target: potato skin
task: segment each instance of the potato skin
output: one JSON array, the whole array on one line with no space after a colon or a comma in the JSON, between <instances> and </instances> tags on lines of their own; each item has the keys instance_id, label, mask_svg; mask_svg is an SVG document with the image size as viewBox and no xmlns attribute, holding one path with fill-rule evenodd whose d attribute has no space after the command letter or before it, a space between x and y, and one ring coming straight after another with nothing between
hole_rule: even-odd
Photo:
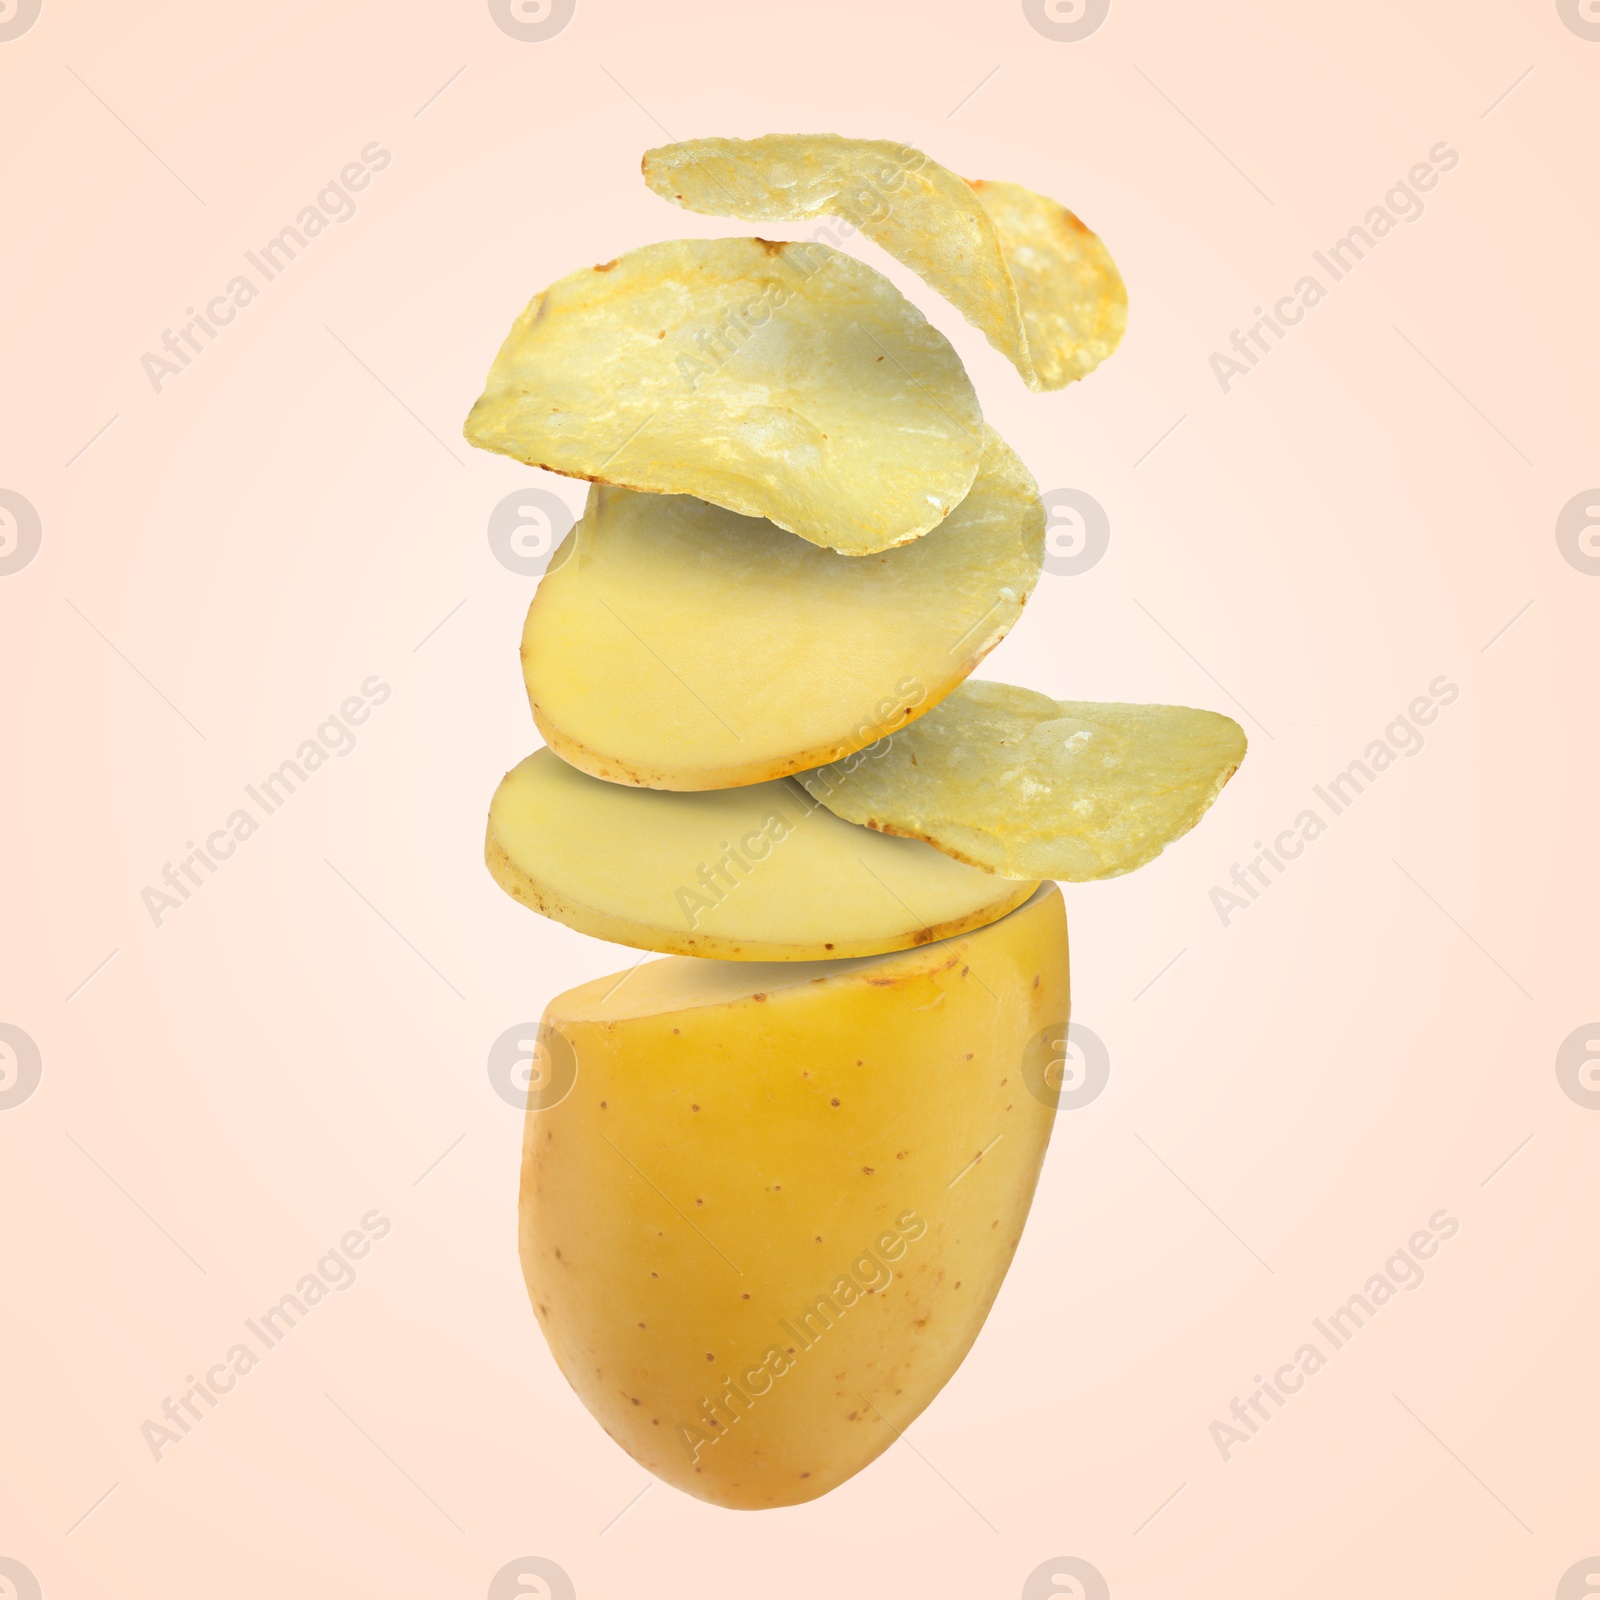
<instances>
[{"instance_id":1,"label":"potato skin","mask_svg":"<svg viewBox=\"0 0 1600 1600\"><path fill-rule=\"evenodd\" d=\"M526 1116L519 1247L531 1301L558 1365L596 1419L644 1467L684 1491L729 1508L760 1509L812 1500L852 1476L887 1448L948 1380L982 1328L1021 1235L1055 1115L1024 1083L1024 1058L1043 1030L1064 1036L1069 1006L1066 924L1060 890L1049 884L1017 911L980 931L863 963L820 963L764 990L671 1001L669 972L646 1010L629 1015L609 978L559 996L545 1012L546 1035L572 1054L577 1076L560 1103Z\"/></svg>"}]
</instances>

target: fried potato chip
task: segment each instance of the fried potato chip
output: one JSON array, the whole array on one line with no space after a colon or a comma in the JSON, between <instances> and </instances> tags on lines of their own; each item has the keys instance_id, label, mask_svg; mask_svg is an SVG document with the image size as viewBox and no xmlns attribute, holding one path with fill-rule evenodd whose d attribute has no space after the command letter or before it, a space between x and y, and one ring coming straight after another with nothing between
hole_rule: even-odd
<instances>
[{"instance_id":1,"label":"fried potato chip","mask_svg":"<svg viewBox=\"0 0 1600 1600\"><path fill-rule=\"evenodd\" d=\"M1125 284L1106 246L1075 214L1057 202L1013 183L974 179L971 186L993 220L1018 296L1039 389L1056 390L1086 375L1116 351L1126 329L1128 306Z\"/></svg>"},{"instance_id":2,"label":"fried potato chip","mask_svg":"<svg viewBox=\"0 0 1600 1600\"><path fill-rule=\"evenodd\" d=\"M547 743L566 761L597 777L655 788L701 790L756 783L847 756L929 709L966 676L1015 623L1040 573L1046 517L1032 475L992 429L986 429L985 453L972 489L945 521L909 545L870 556L848 557L810 545L764 520L745 517L687 496L653 495L599 486L529 606L522 644L523 667L534 718Z\"/></svg>"},{"instance_id":3,"label":"fried potato chip","mask_svg":"<svg viewBox=\"0 0 1600 1600\"><path fill-rule=\"evenodd\" d=\"M1008 878L1083 881L1119 875L1145 864L1198 822L1244 757L1247 740L1238 723L1217 713L1174 706L1059 702L1025 688L969 679L926 716L892 737L884 754L870 753L799 776L808 791L841 817L884 832L925 841L953 857Z\"/></svg>"},{"instance_id":4,"label":"fried potato chip","mask_svg":"<svg viewBox=\"0 0 1600 1600\"><path fill-rule=\"evenodd\" d=\"M790 779L689 795L609 784L578 771L545 748L505 775L490 806L485 861L500 887L527 907L593 936L652 951L740 960L805 960L889 953L983 926L1024 902L1038 885L1014 883L960 863L916 840L887 838L838 819Z\"/></svg>"},{"instance_id":5,"label":"fried potato chip","mask_svg":"<svg viewBox=\"0 0 1600 1600\"><path fill-rule=\"evenodd\" d=\"M689 494L747 516L762 516L816 544L853 554L876 552L914 539L943 520L970 489L982 450L982 418L973 387L949 342L881 274L828 246L730 238L653 244L562 279L534 298L505 340L464 429L471 443L559 473L650 492Z\"/></svg>"},{"instance_id":6,"label":"fried potato chip","mask_svg":"<svg viewBox=\"0 0 1600 1600\"><path fill-rule=\"evenodd\" d=\"M693 211L754 221L802 221L829 214L850 223L938 290L1015 365L1031 389L1057 389L1087 374L1116 348L1126 321L1127 297L1120 275L1101 241L1062 205L1012 184L969 183L907 144L824 135L770 135L750 140L714 138L682 142L646 151L642 165L646 183L661 196Z\"/></svg>"}]
</instances>

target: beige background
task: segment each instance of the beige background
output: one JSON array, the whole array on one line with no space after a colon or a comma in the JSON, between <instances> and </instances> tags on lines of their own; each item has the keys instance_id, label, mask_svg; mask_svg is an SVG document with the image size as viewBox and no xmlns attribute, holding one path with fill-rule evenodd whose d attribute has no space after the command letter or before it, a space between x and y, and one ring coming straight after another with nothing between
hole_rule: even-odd
<instances>
[{"instance_id":1,"label":"beige background","mask_svg":"<svg viewBox=\"0 0 1600 1600\"><path fill-rule=\"evenodd\" d=\"M0 484L38 509L42 547L0 582L0 1019L38 1044L43 1078L20 1102L14 1046L0 1081L0 1594L202 1596L481 1595L514 1557L558 1562L580 1596L1014 1595L1055 1556L1093 1564L1115 1596L1546 1596L1599 1545L1600 1114L1593 1062L1557 1082L1560 1043L1600 1017L1594 908L1599 580L1557 549L1561 507L1598 483L1594 159L1600 17L1554 0L1317 6L1124 0L1081 42L1047 39L1017 5L587 1L552 39L514 41L482 4L45 4L36 23L0 46ZM1124 350L1086 384L1037 398L952 310L866 245L959 347L990 417L1047 487L1090 493L1110 516L1110 551L1089 573L1048 578L987 672L1068 697L1191 701L1238 715L1253 753L1203 827L1136 878L1070 890L1076 1017L1107 1041L1110 1086L1061 1122L1017 1263L975 1353L902 1445L820 1504L752 1516L717 1510L656 1485L598 1431L552 1367L525 1300L513 1249L519 1119L489 1084L488 1045L561 989L632 958L519 910L481 870L481 820L494 781L534 743L515 658L530 583L497 563L484 532L491 507L534 474L466 447L458 428L513 313L546 281L642 241L738 229L667 209L636 177L641 150L675 135L825 129L912 141L963 174L1011 178L1066 200L1109 240L1132 289ZM1224 395L1208 358L1443 140L1460 164L1283 344ZM140 360L372 140L393 156L358 202L158 395ZM1443 1207L1459 1233L1260 1434L1223 1461L1208 1428ZM336 1292L157 1463L140 1428L374 1208L393 1226ZM1208 895L1442 673L1460 698L1271 888L1224 927ZM393 691L357 736L158 928L139 896L374 673ZM1046 1571L1027 1594L1096 1592Z\"/></svg>"}]
</instances>

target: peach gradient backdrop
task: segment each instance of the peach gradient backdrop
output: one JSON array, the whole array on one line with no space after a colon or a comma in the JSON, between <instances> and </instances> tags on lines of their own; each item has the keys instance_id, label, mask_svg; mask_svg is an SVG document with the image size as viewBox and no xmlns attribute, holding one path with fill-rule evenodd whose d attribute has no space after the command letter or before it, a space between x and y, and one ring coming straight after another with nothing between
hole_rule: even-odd
<instances>
[{"instance_id":1,"label":"peach gradient backdrop","mask_svg":"<svg viewBox=\"0 0 1600 1600\"><path fill-rule=\"evenodd\" d=\"M582 1599L1017 1594L1050 1557L1092 1562L1116 1597L1555 1596L1563 1572L1599 1551L1600 1113L1561 1091L1557 1047L1600 1014L1595 906L1599 582L1561 557L1560 508L1599 481L1594 126L1600 55L1547 1L1309 5L1120 0L1092 38L1051 42L1013 4L584 0L556 38L517 43L484 6L291 1L266 7L45 2L39 21L0 49L0 483L38 508L43 548L0 584L0 1017L40 1047L43 1081L0 1118L0 1547L48 1596L480 1596L513 1557L558 1562ZM1110 1047L1109 1088L1059 1127L1012 1276L972 1357L902 1445L819 1504L745 1516L649 1484L566 1390L527 1308L513 1247L519 1120L488 1083L487 1046L557 991L633 959L516 908L482 871L481 822L494 781L534 743L515 656L530 585L495 562L484 529L496 501L537 474L466 447L458 428L513 313L551 278L651 239L739 230L669 209L637 180L640 151L670 136L820 128L911 141L963 174L1011 178L1066 200L1109 240L1132 290L1123 352L1081 387L1037 398L950 308L864 245L958 345L991 418L1041 481L1093 494L1112 520L1110 553L1082 577L1049 577L986 671L1067 697L1193 702L1240 717L1252 755L1201 828L1136 878L1069 890L1076 1016ZM1207 1426L1442 1207L1461 1223L1416 1292L1402 1294L1227 1463ZM158 396L139 359L372 140L393 154L348 223L332 228ZM1283 345L1224 396L1207 357L1443 139L1461 164ZM139 1428L374 1207L393 1222L359 1272L157 1464ZM358 737L159 929L139 894L373 673L393 689ZM1441 673L1461 698L1261 899L1224 928L1207 895Z\"/></svg>"}]
</instances>

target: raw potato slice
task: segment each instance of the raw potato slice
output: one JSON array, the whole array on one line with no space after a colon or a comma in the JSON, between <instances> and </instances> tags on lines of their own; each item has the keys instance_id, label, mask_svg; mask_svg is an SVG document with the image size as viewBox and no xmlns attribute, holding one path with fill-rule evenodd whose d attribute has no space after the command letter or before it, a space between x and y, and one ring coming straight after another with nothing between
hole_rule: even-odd
<instances>
[{"instance_id":1,"label":"raw potato slice","mask_svg":"<svg viewBox=\"0 0 1600 1600\"><path fill-rule=\"evenodd\" d=\"M599 486L529 608L522 644L523 668L536 723L549 746L570 763L598 777L656 788L698 790L750 784L844 758L932 707L1011 629L1037 579L1044 551L1045 514L1031 474L990 428L973 489L944 522L908 546L871 556L849 557L810 545L764 520L744 517L696 499Z\"/></svg>"},{"instance_id":2,"label":"raw potato slice","mask_svg":"<svg viewBox=\"0 0 1600 1600\"><path fill-rule=\"evenodd\" d=\"M843 821L812 801L792 779L691 795L631 788L590 777L541 749L504 777L490 806L485 860L499 884L523 904L589 935L648 950L740 960L790 961L879 954L919 945L992 922L1028 898L1036 884L1015 884L957 862L918 841L886 838Z\"/></svg>"},{"instance_id":3,"label":"raw potato slice","mask_svg":"<svg viewBox=\"0 0 1600 1600\"><path fill-rule=\"evenodd\" d=\"M869 961L775 966L668 960L595 981L555 998L547 1009L538 1048L569 1093L525 1119L519 1248L531 1302L558 1366L605 1431L649 1471L686 1492L733 1509L789 1505L823 1495L887 1450L953 1374L982 1327L1018 1244L1053 1124L1055 1095L1027 1087L1030 1068L1058 1057L1069 1014L1067 931L1060 891L1051 885L993 926L927 948Z\"/></svg>"},{"instance_id":4,"label":"raw potato slice","mask_svg":"<svg viewBox=\"0 0 1600 1600\"><path fill-rule=\"evenodd\" d=\"M762 516L814 543L851 553L875 552L912 540L945 518L973 482L982 448L981 414L971 383L949 342L881 274L828 246L730 238L653 244L562 279L533 299L505 340L464 429L471 443L559 473L651 492L690 494L748 516Z\"/></svg>"},{"instance_id":5,"label":"raw potato slice","mask_svg":"<svg viewBox=\"0 0 1600 1600\"><path fill-rule=\"evenodd\" d=\"M1105 244L1067 208L1020 185L975 179L971 186L993 219L1017 292L1040 390L1057 390L1086 375L1117 350L1126 329L1128 306L1125 284Z\"/></svg>"},{"instance_id":6,"label":"raw potato slice","mask_svg":"<svg viewBox=\"0 0 1600 1600\"><path fill-rule=\"evenodd\" d=\"M807 220L825 214L844 219L913 270L961 311L1018 370L1032 390L1054 390L1084 376L1114 351L1126 324L1127 296L1119 272L1102 242L1063 205L1013 184L966 181L909 145L832 135L771 135L751 140L713 138L683 142L647 151L642 164L646 183L663 197L693 211L759 222Z\"/></svg>"},{"instance_id":7,"label":"raw potato slice","mask_svg":"<svg viewBox=\"0 0 1600 1600\"><path fill-rule=\"evenodd\" d=\"M1247 739L1236 721L1216 713L1175 706L1061 702L1017 686L969 679L932 712L893 737L887 752L848 771L837 764L800 777L809 792L841 817L895 835L925 841L953 857L1008 878L1083 881L1119 875L1149 862L1201 818L1244 757Z\"/></svg>"}]
</instances>

